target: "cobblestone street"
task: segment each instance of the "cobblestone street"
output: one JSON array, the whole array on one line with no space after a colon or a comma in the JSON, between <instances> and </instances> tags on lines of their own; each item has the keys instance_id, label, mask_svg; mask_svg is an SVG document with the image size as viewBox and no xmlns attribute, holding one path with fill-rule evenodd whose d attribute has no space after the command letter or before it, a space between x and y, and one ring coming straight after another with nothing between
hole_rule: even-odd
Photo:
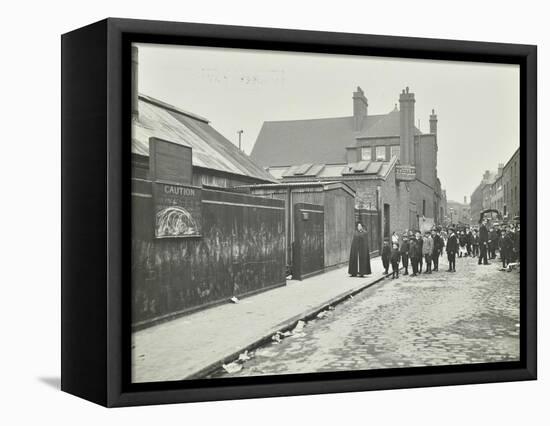
<instances>
[{"instance_id":1,"label":"cobblestone street","mask_svg":"<svg viewBox=\"0 0 550 426\"><path fill-rule=\"evenodd\" d=\"M502 272L497 258L488 266L477 266L477 259L467 258L457 259L456 273L446 273L447 265L443 257L440 263L440 272L414 277L401 275L399 279L387 278L305 324L303 328L277 342L270 343L252 352L240 371L230 375L222 370L212 375L216 377L266 375L332 371L510 361L519 359L519 275L517 271Z\"/></svg>"}]
</instances>

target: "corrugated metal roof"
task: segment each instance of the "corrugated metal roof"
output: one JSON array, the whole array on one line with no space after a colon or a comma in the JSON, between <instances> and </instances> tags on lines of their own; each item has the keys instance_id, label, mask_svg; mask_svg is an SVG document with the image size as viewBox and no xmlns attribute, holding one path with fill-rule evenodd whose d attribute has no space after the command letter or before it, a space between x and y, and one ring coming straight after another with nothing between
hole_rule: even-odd
<instances>
[{"instance_id":1,"label":"corrugated metal roof","mask_svg":"<svg viewBox=\"0 0 550 426\"><path fill-rule=\"evenodd\" d=\"M261 167L253 162L248 156L208 124L207 119L179 109L146 96L139 95L139 118L133 122L132 131L132 153L149 156L149 137L155 137L170 141L185 146L190 146L193 150L193 166L199 167L241 175L272 182L274 178Z\"/></svg>"}]
</instances>

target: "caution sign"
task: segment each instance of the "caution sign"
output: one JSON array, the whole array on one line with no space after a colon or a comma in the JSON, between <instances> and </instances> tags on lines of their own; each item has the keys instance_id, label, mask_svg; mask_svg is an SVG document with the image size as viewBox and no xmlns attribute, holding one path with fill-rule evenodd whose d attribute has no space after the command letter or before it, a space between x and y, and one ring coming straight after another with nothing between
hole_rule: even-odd
<instances>
[{"instance_id":1,"label":"caution sign","mask_svg":"<svg viewBox=\"0 0 550 426\"><path fill-rule=\"evenodd\" d=\"M154 209L154 220L155 238L161 238L201 237L202 229L202 202L201 189L198 187L155 182L153 187Z\"/></svg>"}]
</instances>

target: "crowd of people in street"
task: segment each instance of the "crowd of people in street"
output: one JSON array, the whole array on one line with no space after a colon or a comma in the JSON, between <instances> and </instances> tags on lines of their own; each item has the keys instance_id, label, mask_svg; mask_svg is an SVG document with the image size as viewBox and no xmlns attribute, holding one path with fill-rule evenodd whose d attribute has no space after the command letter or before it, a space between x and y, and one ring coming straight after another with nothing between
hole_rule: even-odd
<instances>
[{"instance_id":1,"label":"crowd of people in street","mask_svg":"<svg viewBox=\"0 0 550 426\"><path fill-rule=\"evenodd\" d=\"M500 257L503 271L511 271L513 266L519 265L520 251L520 223L501 225L489 225L488 219L484 219L478 227L452 225L447 227L435 227L422 233L418 230L407 230L401 236L394 232L389 239L384 240L381 252L381 258L384 270L383 274L389 275L391 266L391 278L395 279L399 277L401 266L404 270L402 275L409 275L409 266L413 277L423 274L430 274L439 271L439 258L446 254L448 262L447 272L456 272L456 259L469 257L478 258L478 265L490 265L489 260L497 259L497 250ZM348 271L351 276L362 276L371 274L369 251L365 230L359 222L352 244Z\"/></svg>"}]
</instances>

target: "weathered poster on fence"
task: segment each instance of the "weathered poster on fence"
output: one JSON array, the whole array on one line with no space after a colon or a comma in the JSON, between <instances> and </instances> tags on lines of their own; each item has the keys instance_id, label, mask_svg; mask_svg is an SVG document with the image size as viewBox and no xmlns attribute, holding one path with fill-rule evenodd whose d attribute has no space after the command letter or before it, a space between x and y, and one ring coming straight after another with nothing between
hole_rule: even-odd
<instances>
[{"instance_id":1,"label":"weathered poster on fence","mask_svg":"<svg viewBox=\"0 0 550 426\"><path fill-rule=\"evenodd\" d=\"M164 183L154 183L153 191L154 203L154 217L155 237L160 238L201 237L202 226L201 189L197 187Z\"/></svg>"}]
</instances>

